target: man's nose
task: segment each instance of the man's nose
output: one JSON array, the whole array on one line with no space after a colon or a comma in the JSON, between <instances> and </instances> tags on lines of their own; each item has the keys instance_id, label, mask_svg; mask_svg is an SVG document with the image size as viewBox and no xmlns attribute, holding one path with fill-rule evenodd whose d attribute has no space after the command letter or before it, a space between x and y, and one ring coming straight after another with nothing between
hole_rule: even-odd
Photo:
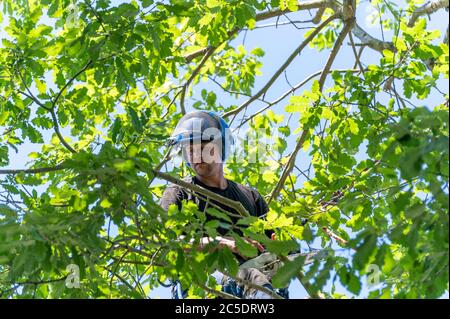
<instances>
[{"instance_id":1,"label":"man's nose","mask_svg":"<svg viewBox=\"0 0 450 319\"><path fill-rule=\"evenodd\" d=\"M194 146L192 150L192 158L195 164L201 162L202 158L202 148L199 144L198 146Z\"/></svg>"}]
</instances>

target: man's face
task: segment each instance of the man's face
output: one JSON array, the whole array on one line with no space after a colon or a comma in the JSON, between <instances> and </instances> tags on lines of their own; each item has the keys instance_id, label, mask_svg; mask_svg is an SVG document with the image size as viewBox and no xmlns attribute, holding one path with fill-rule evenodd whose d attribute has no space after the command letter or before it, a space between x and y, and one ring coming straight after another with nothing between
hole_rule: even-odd
<instances>
[{"instance_id":1,"label":"man's face","mask_svg":"<svg viewBox=\"0 0 450 319\"><path fill-rule=\"evenodd\" d=\"M222 165L220 146L215 142L203 142L201 143L193 143L185 145L183 151L187 159L196 173L201 176L206 177L211 176L217 174L218 169L221 169Z\"/></svg>"}]
</instances>

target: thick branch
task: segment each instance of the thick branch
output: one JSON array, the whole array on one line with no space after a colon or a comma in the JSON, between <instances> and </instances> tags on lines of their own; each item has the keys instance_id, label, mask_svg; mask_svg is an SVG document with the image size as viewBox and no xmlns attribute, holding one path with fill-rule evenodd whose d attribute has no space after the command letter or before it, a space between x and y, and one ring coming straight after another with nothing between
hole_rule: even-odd
<instances>
[{"instance_id":1,"label":"thick branch","mask_svg":"<svg viewBox=\"0 0 450 319\"><path fill-rule=\"evenodd\" d=\"M249 216L249 214L244 207L241 202L234 201L219 195L200 186L190 183L184 181L162 172L153 170L154 174L158 177L185 188L198 193L209 198L221 203L235 210L242 216Z\"/></svg>"},{"instance_id":2,"label":"thick branch","mask_svg":"<svg viewBox=\"0 0 450 319\"><path fill-rule=\"evenodd\" d=\"M445 8L449 6L449 0L438 0L436 1L431 1L418 8L413 12L409 21L407 25L410 27L414 26L418 18L424 15L429 15L441 9Z\"/></svg>"},{"instance_id":3,"label":"thick branch","mask_svg":"<svg viewBox=\"0 0 450 319\"><path fill-rule=\"evenodd\" d=\"M382 41L373 37L370 35L365 31L356 23L355 24L352 30L353 35L354 35L361 41L363 45L366 45L372 49L382 53L382 51L386 49L391 51L395 51L395 48L392 42L388 42Z\"/></svg>"},{"instance_id":4,"label":"thick branch","mask_svg":"<svg viewBox=\"0 0 450 319\"><path fill-rule=\"evenodd\" d=\"M55 133L57 134L58 138L65 148L69 150L72 153L76 153L76 152L65 140L60 131L58 122L55 111L53 108L48 112L50 112L54 126Z\"/></svg>"}]
</instances>

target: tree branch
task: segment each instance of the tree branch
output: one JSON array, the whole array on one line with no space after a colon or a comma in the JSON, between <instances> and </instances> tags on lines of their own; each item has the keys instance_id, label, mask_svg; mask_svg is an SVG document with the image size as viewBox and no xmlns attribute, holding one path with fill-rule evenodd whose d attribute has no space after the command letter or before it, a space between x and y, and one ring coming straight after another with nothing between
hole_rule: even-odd
<instances>
[{"instance_id":1,"label":"tree branch","mask_svg":"<svg viewBox=\"0 0 450 319\"><path fill-rule=\"evenodd\" d=\"M159 171L153 170L154 174L158 177L165 180L182 187L198 193L202 195L212 199L225 205L235 210L242 216L250 216L249 214L241 203L224 197L217 194L198 185L186 182L170 175Z\"/></svg>"},{"instance_id":2,"label":"tree branch","mask_svg":"<svg viewBox=\"0 0 450 319\"><path fill-rule=\"evenodd\" d=\"M382 53L382 51L386 49L394 52L395 48L392 42L388 42L382 41L373 37L370 35L365 31L355 22L355 24L352 30L353 35L355 35L362 43L362 44L367 46L374 50L378 51L378 52Z\"/></svg>"},{"instance_id":3,"label":"tree branch","mask_svg":"<svg viewBox=\"0 0 450 319\"><path fill-rule=\"evenodd\" d=\"M304 142L305 141L308 134L308 130L304 130L298 141L294 150L290 156L288 161L284 169L279 181L271 194L269 199L267 203L270 204L270 203L273 199L277 198L286 181L287 178L292 171L295 164L295 161L297 154L302 147Z\"/></svg>"},{"instance_id":4,"label":"tree branch","mask_svg":"<svg viewBox=\"0 0 450 319\"><path fill-rule=\"evenodd\" d=\"M343 29L339 35L331 52L323 71L319 80L319 87L321 92L325 83L326 78L337 54L342 45L343 42L345 38L351 29L352 28L352 24L353 23L348 20L347 20L344 25ZM350 20L354 21L351 17Z\"/></svg>"},{"instance_id":5,"label":"tree branch","mask_svg":"<svg viewBox=\"0 0 450 319\"><path fill-rule=\"evenodd\" d=\"M314 38L321 30L333 20L337 18L337 14L331 16L327 19L312 32L294 51L283 64L275 73L269 81L254 95L240 106L239 107L224 114L223 117L227 117L238 114L241 111L262 95L272 86L275 81L289 65L295 58Z\"/></svg>"},{"instance_id":6,"label":"tree branch","mask_svg":"<svg viewBox=\"0 0 450 319\"><path fill-rule=\"evenodd\" d=\"M76 152L65 140L60 131L58 121L55 112L54 108L53 108L48 112L50 112L54 126L55 133L57 134L58 138L65 148L69 150L72 153L76 153Z\"/></svg>"},{"instance_id":7,"label":"tree branch","mask_svg":"<svg viewBox=\"0 0 450 319\"><path fill-rule=\"evenodd\" d=\"M304 10L326 8L331 8L335 6L332 0L312 0L310 1L302 1L298 3L297 7L298 11ZM275 17L281 16L282 14L290 12L288 9L284 10L278 9L270 10L257 14L255 17L255 21L257 22ZM207 53L211 47L207 47L193 52L188 54L184 56L186 63L190 63L194 59ZM231 37L240 31L238 28L228 33L228 36Z\"/></svg>"},{"instance_id":8,"label":"tree branch","mask_svg":"<svg viewBox=\"0 0 450 319\"><path fill-rule=\"evenodd\" d=\"M181 92L180 103L180 107L182 114L186 114L184 103L186 92L190 84L195 77L200 71L201 69L217 48L218 47L209 47L207 51L198 65L192 73L186 82L183 86Z\"/></svg>"},{"instance_id":9,"label":"tree branch","mask_svg":"<svg viewBox=\"0 0 450 319\"><path fill-rule=\"evenodd\" d=\"M47 284L62 281L67 279L65 278L69 277L67 275L65 276L60 278L54 279L45 280L35 281L17 282L11 282L7 284L18 285L34 285Z\"/></svg>"},{"instance_id":10,"label":"tree branch","mask_svg":"<svg viewBox=\"0 0 450 319\"><path fill-rule=\"evenodd\" d=\"M20 90L18 92L25 96L29 98L39 106L48 111L49 111L49 108L45 106L42 102L33 95L26 83L19 70L17 73L19 76L23 85L28 93L28 94Z\"/></svg>"},{"instance_id":11,"label":"tree branch","mask_svg":"<svg viewBox=\"0 0 450 319\"><path fill-rule=\"evenodd\" d=\"M360 60L360 56L356 50L356 49L352 34L353 33L349 32L349 38L351 45L353 53L355 57L355 66L358 65L361 73L364 73L364 69ZM361 50L361 52L363 48L362 46Z\"/></svg>"},{"instance_id":12,"label":"tree branch","mask_svg":"<svg viewBox=\"0 0 450 319\"><path fill-rule=\"evenodd\" d=\"M335 6L334 5L334 1L330 0L321 0L317 1L314 0L310 1L299 1L297 5L297 11L307 10L314 9L323 9L331 7ZM256 19L256 21L260 21L263 20L268 19L282 15L282 14L292 12L288 9L282 10L280 8L276 8L278 9L270 10L257 14Z\"/></svg>"},{"instance_id":13,"label":"tree branch","mask_svg":"<svg viewBox=\"0 0 450 319\"><path fill-rule=\"evenodd\" d=\"M441 9L445 8L449 6L449 0L438 0L434 1L430 1L418 8L413 12L409 21L408 22L407 26L410 27L414 26L414 25L418 19L420 17L424 15L429 15Z\"/></svg>"},{"instance_id":14,"label":"tree branch","mask_svg":"<svg viewBox=\"0 0 450 319\"><path fill-rule=\"evenodd\" d=\"M333 238L337 241L343 245L347 245L348 241L347 241L341 237L337 235L333 232L327 227L322 227L322 229L329 237Z\"/></svg>"},{"instance_id":15,"label":"tree branch","mask_svg":"<svg viewBox=\"0 0 450 319\"><path fill-rule=\"evenodd\" d=\"M80 70L64 85L55 98L52 102L52 108L55 108L56 104L58 100L62 94L71 83L82 73L94 62L91 60L89 60L85 66Z\"/></svg>"},{"instance_id":16,"label":"tree branch","mask_svg":"<svg viewBox=\"0 0 450 319\"><path fill-rule=\"evenodd\" d=\"M316 13L316 14L312 20L312 23L317 24L320 22L324 13L326 8L325 7L321 7Z\"/></svg>"},{"instance_id":17,"label":"tree branch","mask_svg":"<svg viewBox=\"0 0 450 319\"><path fill-rule=\"evenodd\" d=\"M282 95L278 98L259 110L247 118L243 120L237 128L241 127L243 125L250 120L259 114L263 112L274 105L275 105L280 102L284 99L289 95L293 93L300 88L310 81L312 79L317 76L322 74L324 70L320 70L310 75L304 80L299 83L287 91ZM336 70L329 70L329 73L336 72L340 73L347 72L357 72L360 70L354 69L338 69Z\"/></svg>"},{"instance_id":18,"label":"tree branch","mask_svg":"<svg viewBox=\"0 0 450 319\"><path fill-rule=\"evenodd\" d=\"M6 175L11 174L9 175L14 175L22 173L33 174L38 174L43 173L52 172L64 169L66 168L62 165L64 164L60 164L53 167L34 168L30 169L4 169L0 170L0 175Z\"/></svg>"},{"instance_id":19,"label":"tree branch","mask_svg":"<svg viewBox=\"0 0 450 319\"><path fill-rule=\"evenodd\" d=\"M220 291L213 289L203 284L198 284L198 286L202 288L204 290L216 296L223 297L221 298L228 299L241 299L233 295Z\"/></svg>"}]
</instances>

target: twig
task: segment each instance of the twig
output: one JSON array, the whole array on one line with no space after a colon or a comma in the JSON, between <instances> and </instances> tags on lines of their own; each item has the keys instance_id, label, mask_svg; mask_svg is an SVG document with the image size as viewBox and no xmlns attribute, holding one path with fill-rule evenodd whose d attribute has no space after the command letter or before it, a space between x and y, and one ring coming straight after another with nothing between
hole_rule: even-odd
<instances>
[{"instance_id":1,"label":"twig","mask_svg":"<svg viewBox=\"0 0 450 319\"><path fill-rule=\"evenodd\" d=\"M360 61L362 54L364 50L365 46L361 46L359 49L359 51L357 55L358 59L357 61L356 59L354 66L352 67L355 68L358 66L358 61L359 60ZM352 44L355 48L356 50L356 44L354 43L350 43L351 46ZM350 35L352 34L350 33L349 33ZM353 35L352 38L353 40Z\"/></svg>"},{"instance_id":2,"label":"twig","mask_svg":"<svg viewBox=\"0 0 450 319\"><path fill-rule=\"evenodd\" d=\"M294 150L290 156L288 161L284 169L279 181L272 192L268 201L268 205L275 198L277 198L279 194L285 183L288 176L291 172L294 166L297 154L302 147L304 142L305 141L308 134L308 130L306 129L305 129L299 139Z\"/></svg>"},{"instance_id":3,"label":"twig","mask_svg":"<svg viewBox=\"0 0 450 319\"><path fill-rule=\"evenodd\" d=\"M243 120L237 128L241 127L243 125L250 120L259 114L263 112L274 105L275 105L283 100L289 95L293 93L300 88L310 81L310 80L319 75L323 73L324 70L320 70L310 75L304 80L299 83L287 91L285 93L275 100L271 102L266 106L262 108L247 118ZM344 73L342 72L358 72L358 70L354 69L338 69L336 70L329 70L330 74L332 72Z\"/></svg>"},{"instance_id":4,"label":"twig","mask_svg":"<svg viewBox=\"0 0 450 319\"><path fill-rule=\"evenodd\" d=\"M278 26L290 25L294 23L306 23L313 22L310 20L303 21L297 20L293 21L286 21L278 23L279 24L273 23L261 25L258 25L254 27L254 29L258 29L271 27ZM309 27L296 27L299 29L307 29L314 28L311 26L307 26Z\"/></svg>"},{"instance_id":5,"label":"twig","mask_svg":"<svg viewBox=\"0 0 450 319\"><path fill-rule=\"evenodd\" d=\"M350 31L348 34L351 45L355 58L355 65L356 63L359 67L361 73L364 73L364 69L361 63L360 59L360 55L357 53L355 45L352 34ZM362 46L360 49L360 52L362 52L363 48Z\"/></svg>"},{"instance_id":6,"label":"twig","mask_svg":"<svg viewBox=\"0 0 450 319\"><path fill-rule=\"evenodd\" d=\"M0 175L8 175L6 174L14 175L22 173L33 174L52 172L60 170L65 169L63 163L52 167L35 168L27 169L1 169L0 171Z\"/></svg>"},{"instance_id":7,"label":"twig","mask_svg":"<svg viewBox=\"0 0 450 319\"><path fill-rule=\"evenodd\" d=\"M322 229L329 237L333 238L337 241L343 245L347 245L348 243L348 241L347 241L341 237L337 235L333 232L327 227L322 227Z\"/></svg>"},{"instance_id":8,"label":"twig","mask_svg":"<svg viewBox=\"0 0 450 319\"><path fill-rule=\"evenodd\" d=\"M316 299L323 299L321 295L316 291L314 290L309 282L305 280L305 276L302 271L299 270L297 274L296 275L297 278L311 298ZM279 254L278 258L285 263L289 263L291 262L286 256L280 255Z\"/></svg>"},{"instance_id":9,"label":"twig","mask_svg":"<svg viewBox=\"0 0 450 319\"><path fill-rule=\"evenodd\" d=\"M54 99L52 103L52 108L55 108L56 104L58 100L62 94L71 83L82 73L94 62L91 60L89 60L86 65L73 76L62 88L59 92Z\"/></svg>"},{"instance_id":10,"label":"twig","mask_svg":"<svg viewBox=\"0 0 450 319\"><path fill-rule=\"evenodd\" d=\"M325 8L330 7L334 7L334 0L310 0L308 1L303 1L298 3L297 7L298 11L312 9L318 9L323 7ZM259 13L255 16L255 21L257 22L280 16L285 13L289 12L288 8L285 10L277 9L267 11ZM188 54L184 56L186 63L190 63L194 59L200 56L205 54L211 47L207 47L193 52ZM236 29L227 33L229 38L230 38L241 30Z\"/></svg>"},{"instance_id":11,"label":"twig","mask_svg":"<svg viewBox=\"0 0 450 319\"><path fill-rule=\"evenodd\" d=\"M225 299L239 299L237 300L241 299L233 295L220 291L213 289L203 284L196 284L204 290L214 295L221 297Z\"/></svg>"},{"instance_id":12,"label":"twig","mask_svg":"<svg viewBox=\"0 0 450 319\"><path fill-rule=\"evenodd\" d=\"M322 91L327 76L337 54L345 38L351 29L352 27L352 23L347 21L344 23L344 27L337 39L331 52L323 71L319 80L319 83L320 91Z\"/></svg>"},{"instance_id":13,"label":"twig","mask_svg":"<svg viewBox=\"0 0 450 319\"><path fill-rule=\"evenodd\" d=\"M210 47L207 51L198 65L192 73L186 82L183 86L181 92L180 103L180 107L182 114L186 114L186 110L184 104L186 92L190 84L197 74L199 73L201 69L209 58L214 52L217 48L218 47Z\"/></svg>"}]
</instances>

